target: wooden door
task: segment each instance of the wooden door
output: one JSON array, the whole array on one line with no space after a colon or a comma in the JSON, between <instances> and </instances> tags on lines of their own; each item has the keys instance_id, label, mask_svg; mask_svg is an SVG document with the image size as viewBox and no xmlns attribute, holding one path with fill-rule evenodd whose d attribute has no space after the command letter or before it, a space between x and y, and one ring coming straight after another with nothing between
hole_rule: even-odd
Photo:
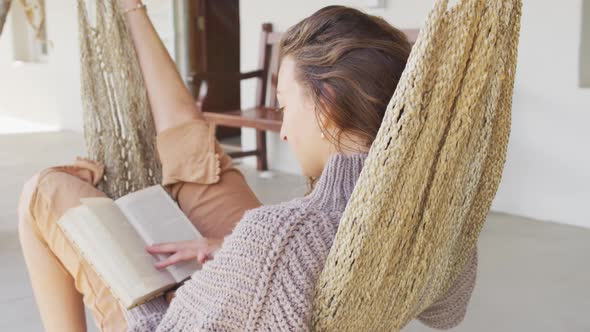
<instances>
[{"instance_id":1,"label":"wooden door","mask_svg":"<svg viewBox=\"0 0 590 332\"><path fill-rule=\"evenodd\" d=\"M189 38L190 65L193 72L223 72L238 73L240 69L240 40L239 17L239 0L198 0L189 2L190 13ZM207 84L207 97L202 110L212 112L220 112L240 109L240 82L238 78L220 81L212 80ZM217 132L218 138L240 135L240 128L218 127Z\"/></svg>"}]
</instances>

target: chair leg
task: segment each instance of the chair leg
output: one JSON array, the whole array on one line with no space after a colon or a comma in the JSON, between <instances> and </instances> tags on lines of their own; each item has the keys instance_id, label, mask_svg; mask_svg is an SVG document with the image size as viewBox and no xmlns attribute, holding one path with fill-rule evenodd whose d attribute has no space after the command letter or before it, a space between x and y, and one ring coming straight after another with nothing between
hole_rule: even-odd
<instances>
[{"instance_id":1,"label":"chair leg","mask_svg":"<svg viewBox=\"0 0 590 332\"><path fill-rule=\"evenodd\" d=\"M257 171L264 171L268 170L267 150L266 137L266 131L256 130L256 141L258 154L257 157Z\"/></svg>"}]
</instances>

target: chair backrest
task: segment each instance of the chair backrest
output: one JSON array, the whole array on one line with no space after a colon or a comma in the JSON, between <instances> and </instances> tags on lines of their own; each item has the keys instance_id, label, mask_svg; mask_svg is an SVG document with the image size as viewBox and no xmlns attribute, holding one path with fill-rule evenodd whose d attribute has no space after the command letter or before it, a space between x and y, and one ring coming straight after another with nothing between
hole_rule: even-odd
<instances>
[{"instance_id":1,"label":"chair backrest","mask_svg":"<svg viewBox=\"0 0 590 332\"><path fill-rule=\"evenodd\" d=\"M273 108L278 106L276 97L278 70L280 65L279 52L279 44L282 33L278 32L274 32L273 27L271 23L264 23L262 26L259 54L259 67L263 72L263 78L258 81L256 96L257 106Z\"/></svg>"}]
</instances>

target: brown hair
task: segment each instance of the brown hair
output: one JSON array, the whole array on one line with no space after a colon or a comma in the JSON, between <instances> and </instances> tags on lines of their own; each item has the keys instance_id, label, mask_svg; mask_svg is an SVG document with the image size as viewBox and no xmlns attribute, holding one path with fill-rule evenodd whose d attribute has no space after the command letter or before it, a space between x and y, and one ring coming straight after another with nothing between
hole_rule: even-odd
<instances>
[{"instance_id":1,"label":"brown hair","mask_svg":"<svg viewBox=\"0 0 590 332\"><path fill-rule=\"evenodd\" d=\"M373 142L380 127L385 111L407 62L411 47L405 34L379 17L367 14L352 8L341 6L329 6L321 9L290 28L282 35L280 46L280 57L291 56L295 63L297 80L305 89L316 105L316 116L323 114L337 129L336 136L325 135L341 150L340 135L353 134L362 139L361 143L369 147Z\"/></svg>"}]
</instances>

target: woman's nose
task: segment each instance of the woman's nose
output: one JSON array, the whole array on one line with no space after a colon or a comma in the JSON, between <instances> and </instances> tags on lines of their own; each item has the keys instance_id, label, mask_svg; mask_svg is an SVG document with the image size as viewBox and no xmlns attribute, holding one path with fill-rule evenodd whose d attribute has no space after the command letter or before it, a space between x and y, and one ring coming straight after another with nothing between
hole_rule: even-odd
<instances>
[{"instance_id":1,"label":"woman's nose","mask_svg":"<svg viewBox=\"0 0 590 332\"><path fill-rule=\"evenodd\" d=\"M284 122L282 126L281 125L280 136L281 140L286 141L287 141L287 136L285 132L284 126Z\"/></svg>"}]
</instances>

